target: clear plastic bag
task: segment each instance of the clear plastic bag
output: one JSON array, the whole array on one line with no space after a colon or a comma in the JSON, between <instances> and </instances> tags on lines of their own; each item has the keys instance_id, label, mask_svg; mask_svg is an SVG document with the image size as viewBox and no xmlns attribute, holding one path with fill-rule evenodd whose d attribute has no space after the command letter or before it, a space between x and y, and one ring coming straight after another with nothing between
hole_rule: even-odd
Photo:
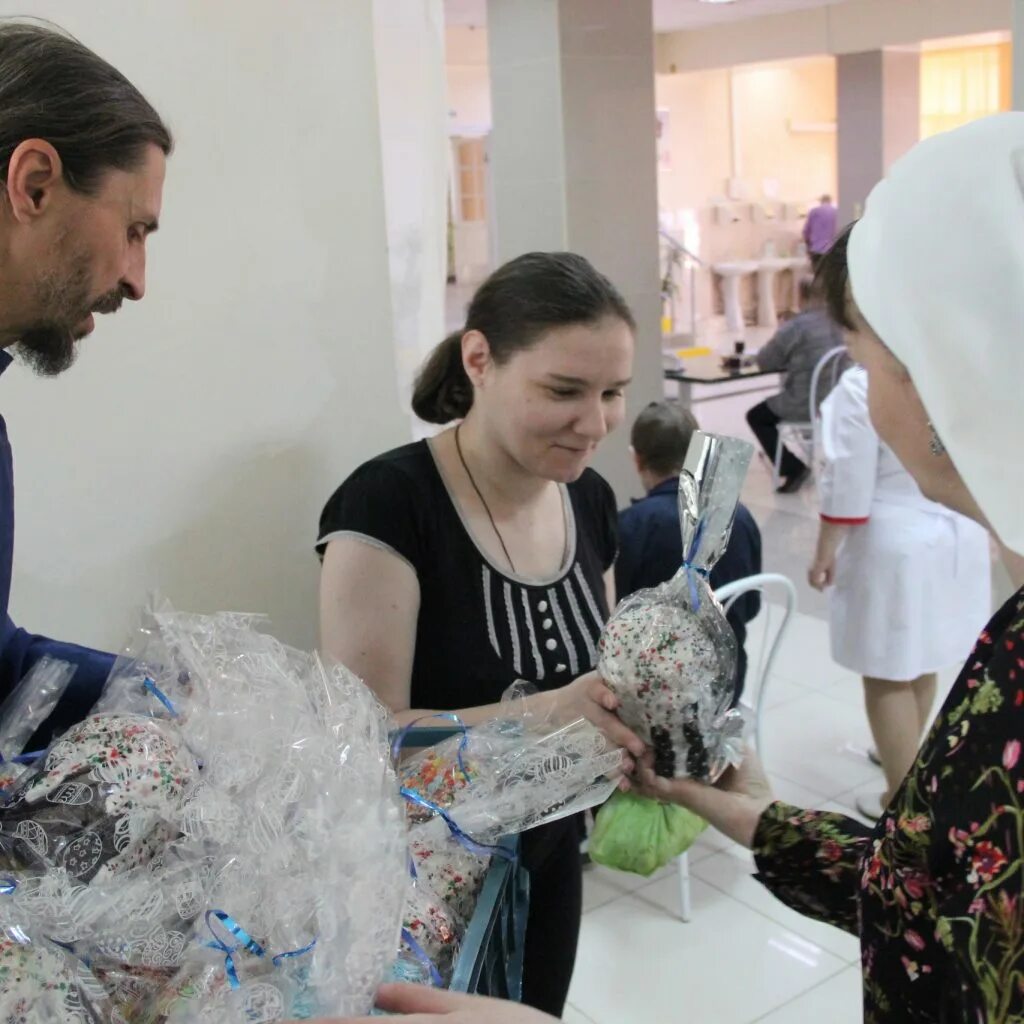
<instances>
[{"instance_id":1,"label":"clear plastic bag","mask_svg":"<svg viewBox=\"0 0 1024 1024\"><path fill-rule=\"evenodd\" d=\"M59 739L0 813L0 850L12 875L6 906L17 926L59 939L78 963L91 965L90 983L112 1007L102 1020L144 1022L215 1021L220 1024L367 1013L397 949L408 859L404 810L389 752L387 715L369 690L342 666L326 666L317 656L288 648L258 629L259 619L243 615L188 616L165 607L149 613L117 662L95 713Z\"/></svg>"},{"instance_id":2,"label":"clear plastic bag","mask_svg":"<svg viewBox=\"0 0 1024 1024\"><path fill-rule=\"evenodd\" d=\"M517 691L503 701L501 717L471 728L409 758L399 766L403 791L411 802L413 821L422 821L443 810L450 827L478 844L491 845L503 836L521 832L573 814L603 802L614 790L621 772L622 756L589 721L580 719L564 722L531 713Z\"/></svg>"},{"instance_id":3,"label":"clear plastic bag","mask_svg":"<svg viewBox=\"0 0 1024 1024\"><path fill-rule=\"evenodd\" d=\"M15 686L0 706L0 761L22 754L28 741L53 711L65 691L77 669L73 664L44 656L35 663L31 669Z\"/></svg>"},{"instance_id":4,"label":"clear plastic bag","mask_svg":"<svg viewBox=\"0 0 1024 1024\"><path fill-rule=\"evenodd\" d=\"M638 591L622 602L607 623L601 637L599 672L621 701L620 718L653 748L656 773L665 777L689 777L713 783L730 763L739 763L743 717L730 707L734 690L738 649L736 638L708 582L708 573L728 544L738 498L753 448L742 440L694 432L680 478L679 503L685 562L674 578L660 587Z\"/></svg>"}]
</instances>

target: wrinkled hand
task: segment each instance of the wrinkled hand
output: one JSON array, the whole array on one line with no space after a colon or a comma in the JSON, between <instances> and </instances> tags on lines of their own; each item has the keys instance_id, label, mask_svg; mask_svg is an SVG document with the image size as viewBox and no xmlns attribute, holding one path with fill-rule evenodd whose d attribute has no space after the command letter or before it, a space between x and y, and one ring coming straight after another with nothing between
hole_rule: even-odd
<instances>
[{"instance_id":1,"label":"wrinkled hand","mask_svg":"<svg viewBox=\"0 0 1024 1024\"><path fill-rule=\"evenodd\" d=\"M626 749L636 760L644 755L646 748L644 742L621 721L617 714L621 702L597 672L593 671L580 677L555 693L556 713L569 717L584 717L603 733L607 740L615 746ZM629 776L634 770L635 766L631 758L625 757L622 770ZM629 779L623 778L621 785L625 790L629 788Z\"/></svg>"},{"instance_id":2,"label":"wrinkled hand","mask_svg":"<svg viewBox=\"0 0 1024 1024\"><path fill-rule=\"evenodd\" d=\"M383 1010L404 1015L406 1024L557 1024L554 1018L522 1005L440 990L424 986L388 984L380 987L376 1005ZM310 1024L379 1024L380 1017L361 1017L328 1020L323 1018Z\"/></svg>"},{"instance_id":3,"label":"wrinkled hand","mask_svg":"<svg viewBox=\"0 0 1024 1024\"><path fill-rule=\"evenodd\" d=\"M819 591L823 591L827 587L834 584L835 574L835 555L825 557L817 556L808 571L808 581L811 587Z\"/></svg>"},{"instance_id":4,"label":"wrinkled hand","mask_svg":"<svg viewBox=\"0 0 1024 1024\"><path fill-rule=\"evenodd\" d=\"M642 795L668 803L675 803L701 816L719 831L748 849L752 847L758 823L763 813L774 800L769 782L756 755L749 750L740 768L727 770L715 787L689 779L665 779L654 774L651 757L646 758L638 773L636 789Z\"/></svg>"}]
</instances>

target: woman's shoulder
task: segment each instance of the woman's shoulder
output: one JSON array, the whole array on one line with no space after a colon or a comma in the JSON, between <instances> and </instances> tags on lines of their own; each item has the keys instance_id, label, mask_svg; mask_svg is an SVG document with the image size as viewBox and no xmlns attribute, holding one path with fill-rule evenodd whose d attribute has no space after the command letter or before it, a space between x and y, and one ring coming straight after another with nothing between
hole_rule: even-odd
<instances>
[{"instance_id":1,"label":"woman's shoulder","mask_svg":"<svg viewBox=\"0 0 1024 1024\"><path fill-rule=\"evenodd\" d=\"M432 482L436 477L436 470L427 441L410 443L377 455L363 463L350 473L335 491L336 495L354 487L362 489L366 487L403 489L408 488L417 489Z\"/></svg>"},{"instance_id":2,"label":"woman's shoulder","mask_svg":"<svg viewBox=\"0 0 1024 1024\"><path fill-rule=\"evenodd\" d=\"M321 513L317 546L321 553L328 539L343 533L365 534L398 547L397 538L416 535L422 532L420 521L424 514L436 504L432 499L432 489L437 484L437 471L427 442L419 441L385 452L361 464L339 485L327 501Z\"/></svg>"},{"instance_id":3,"label":"woman's shoulder","mask_svg":"<svg viewBox=\"0 0 1024 1024\"><path fill-rule=\"evenodd\" d=\"M614 510L616 506L615 494L610 484L600 473L593 469L588 467L583 472L579 478L568 485L568 489L573 498L604 510L609 507Z\"/></svg>"}]
</instances>

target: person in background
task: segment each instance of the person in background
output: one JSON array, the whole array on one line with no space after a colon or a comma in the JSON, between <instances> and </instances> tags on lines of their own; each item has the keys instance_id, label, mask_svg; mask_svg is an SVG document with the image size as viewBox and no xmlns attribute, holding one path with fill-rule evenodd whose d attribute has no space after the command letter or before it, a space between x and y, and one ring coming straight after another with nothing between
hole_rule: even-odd
<instances>
[{"instance_id":1,"label":"person in background","mask_svg":"<svg viewBox=\"0 0 1024 1024\"><path fill-rule=\"evenodd\" d=\"M887 785L881 799L857 797L857 810L873 820L879 816L910 769L929 721L936 693L937 670L962 663L988 616L991 591L991 564L988 535L979 524L925 497L889 447L880 440L869 418L867 372L861 367L850 367L821 406L821 445L825 465L820 479L821 517L816 553L808 574L810 585L819 590L831 587L829 608L832 657L838 664L862 675L867 715Z\"/></svg>"},{"instance_id":2,"label":"person in background","mask_svg":"<svg viewBox=\"0 0 1024 1024\"><path fill-rule=\"evenodd\" d=\"M155 110L128 80L85 46L54 28L16 22L0 23L0 374L8 368L15 354L42 376L56 376L72 364L80 341L94 330L94 314L115 312L125 300L140 301L145 291L145 246L160 213L166 157L172 149L171 135ZM30 750L47 745L50 738L85 716L98 697L113 662L113 655L37 636L15 626L8 612L14 547L13 457L5 423L0 416L0 701L43 655L75 664L76 672L59 705L30 742Z\"/></svg>"},{"instance_id":3,"label":"person in background","mask_svg":"<svg viewBox=\"0 0 1024 1024\"><path fill-rule=\"evenodd\" d=\"M500 267L476 290L464 327L444 340L427 360L414 388L413 409L422 420L450 427L436 436L375 457L351 474L324 506L316 548L321 555L321 644L324 651L358 673L404 725L435 711L455 711L468 726L496 716L503 693L518 679L533 683L539 691L525 699L536 712L588 718L615 743L639 756L645 746L613 713L619 703L595 671L600 630L615 600L616 504L610 485L588 465L599 445L624 417L624 391L632 375L635 324L629 308L614 286L582 257L571 253L528 253ZM523 996L528 1004L560 1016L569 989L581 917L582 886L578 817L571 815L523 834L522 858L532 877L524 953Z\"/></svg>"},{"instance_id":4,"label":"person in background","mask_svg":"<svg viewBox=\"0 0 1024 1024\"><path fill-rule=\"evenodd\" d=\"M693 413L675 401L652 402L640 412L631 430L631 452L646 495L619 514L619 553L615 565L616 590L619 601L642 588L654 587L675 575L683 561L678 499L679 477L691 438L698 425ZM733 581L761 572L761 532L749 511L741 502L738 506L728 546L710 572L710 584L714 590ZM744 686L747 662L745 647L746 626L760 611L760 594L754 591L737 598L727 614L740 646L733 705L739 702Z\"/></svg>"},{"instance_id":5,"label":"person in background","mask_svg":"<svg viewBox=\"0 0 1024 1024\"><path fill-rule=\"evenodd\" d=\"M816 273L823 258L833 243L837 233L837 210L830 195L826 194L820 197L819 205L809 211L803 230L803 238L811 264L812 272Z\"/></svg>"},{"instance_id":6,"label":"person in background","mask_svg":"<svg viewBox=\"0 0 1024 1024\"><path fill-rule=\"evenodd\" d=\"M769 459L774 463L779 437L778 425L783 421L807 422L810 416L810 389L815 366L826 353L843 344L842 334L823 307L820 294L812 280L805 279L800 282L801 313L785 324L752 358L762 371L783 373L783 390L750 408L746 415L747 422ZM802 487L810 475L810 468L796 455L783 445L780 469L782 481L777 490L781 493L794 493ZM818 402L828 392L832 377L827 381L819 381Z\"/></svg>"}]
</instances>

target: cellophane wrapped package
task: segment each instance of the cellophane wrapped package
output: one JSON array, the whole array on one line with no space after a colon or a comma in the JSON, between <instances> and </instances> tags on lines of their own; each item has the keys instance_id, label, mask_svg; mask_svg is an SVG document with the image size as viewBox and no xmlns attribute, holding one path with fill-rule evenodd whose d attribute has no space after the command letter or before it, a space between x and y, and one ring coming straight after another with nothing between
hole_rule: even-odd
<instances>
[{"instance_id":1,"label":"cellophane wrapped package","mask_svg":"<svg viewBox=\"0 0 1024 1024\"><path fill-rule=\"evenodd\" d=\"M11 691L0 706L0 802L6 797L6 793L27 769L26 764L20 760L31 737L50 715L65 691L76 670L73 664L45 656L39 659Z\"/></svg>"},{"instance_id":2,"label":"cellophane wrapped package","mask_svg":"<svg viewBox=\"0 0 1024 1024\"><path fill-rule=\"evenodd\" d=\"M587 719L560 721L556 716L535 714L517 689L503 700L499 717L463 731L403 761L400 767L401 782L415 820L426 820L441 811L450 824L479 844L492 844L499 839L577 813L604 801L614 790L621 771L622 756Z\"/></svg>"},{"instance_id":3,"label":"cellophane wrapped package","mask_svg":"<svg viewBox=\"0 0 1024 1024\"><path fill-rule=\"evenodd\" d=\"M736 637L711 589L708 575L728 544L739 496L753 449L746 441L694 432L679 480L679 509L685 563L671 580L655 588L640 590L621 602L602 631L598 671L621 702L620 717L653 751L655 773L666 778L691 778L711 784L741 758L743 723L740 711L732 709L738 654ZM618 793L598 814L590 852L598 863L647 875L687 849L705 825L688 810Z\"/></svg>"},{"instance_id":4,"label":"cellophane wrapped package","mask_svg":"<svg viewBox=\"0 0 1024 1024\"><path fill-rule=\"evenodd\" d=\"M407 859L404 813L389 755L386 714L370 692L347 670L281 644L259 629L259 619L240 615L191 616L164 609L149 616L117 663L95 712L57 741L0 809L0 867L7 872L7 895L0 894L0 922L57 942L59 950L87 969L93 987L107 1002L98 1019L122 1022L252 1022L367 1013L393 958L401 920Z\"/></svg>"},{"instance_id":5,"label":"cellophane wrapped package","mask_svg":"<svg viewBox=\"0 0 1024 1024\"><path fill-rule=\"evenodd\" d=\"M620 718L653 749L657 775L714 782L739 755L742 724L740 712L730 709L735 687L738 642L708 582L709 572L728 544L740 491L753 450L749 442L695 431L680 478L679 506L685 563L671 580L655 588L640 590L620 603L604 628L600 643L599 673L621 701Z\"/></svg>"}]
</instances>

